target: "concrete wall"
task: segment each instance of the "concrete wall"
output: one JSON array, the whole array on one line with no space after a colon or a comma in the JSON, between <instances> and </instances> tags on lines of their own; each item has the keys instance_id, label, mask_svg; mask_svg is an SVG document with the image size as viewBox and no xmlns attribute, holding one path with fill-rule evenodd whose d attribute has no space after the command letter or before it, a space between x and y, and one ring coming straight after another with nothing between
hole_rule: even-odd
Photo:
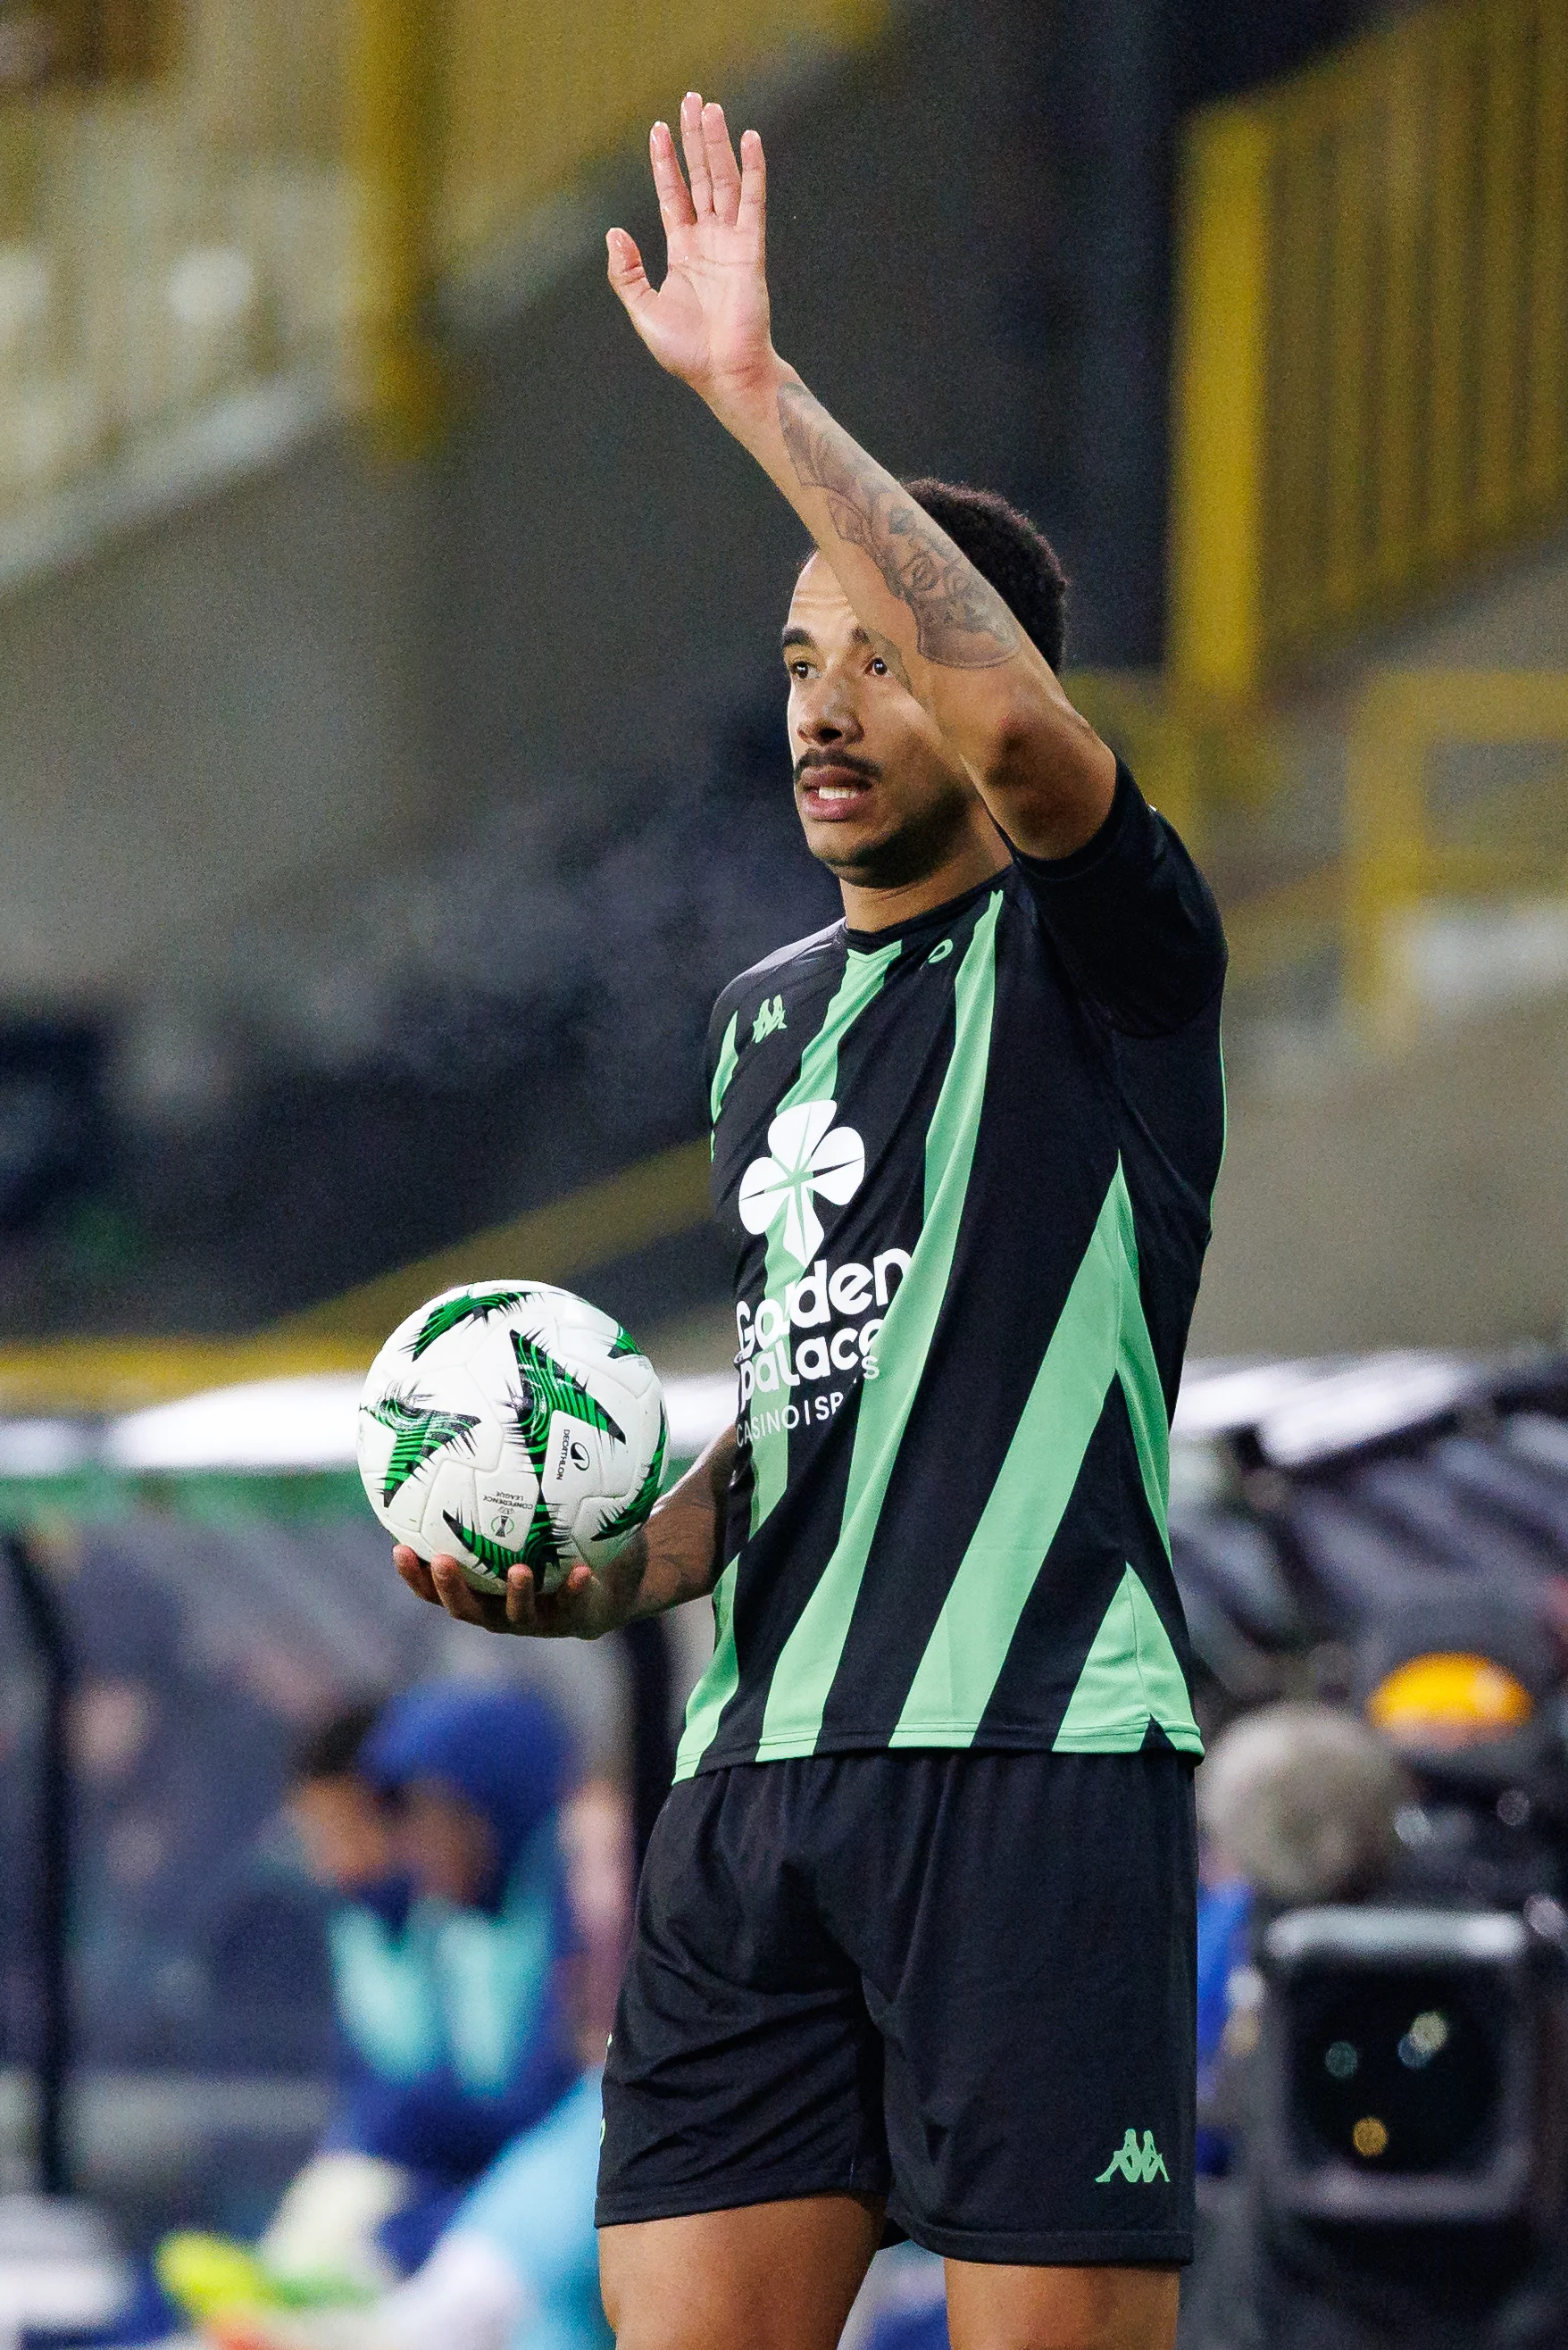
<instances>
[{"instance_id":1,"label":"concrete wall","mask_svg":"<svg viewBox=\"0 0 1568 2350\"><path fill-rule=\"evenodd\" d=\"M369 858L430 818L420 674L424 484L415 475L376 477L335 441L301 451L291 464L109 548L98 559L9 598L0 618L0 1001L62 1003L174 977L247 908L285 910L304 874Z\"/></svg>"},{"instance_id":2,"label":"concrete wall","mask_svg":"<svg viewBox=\"0 0 1568 2350\"><path fill-rule=\"evenodd\" d=\"M1228 1152L1215 1202L1215 1232L1192 1335L1193 1354L1309 1353L1399 1344L1481 1347L1563 1337L1568 1326L1568 997L1552 994L1425 1035L1398 1060L1324 1063L1314 1084L1236 1089Z\"/></svg>"}]
</instances>

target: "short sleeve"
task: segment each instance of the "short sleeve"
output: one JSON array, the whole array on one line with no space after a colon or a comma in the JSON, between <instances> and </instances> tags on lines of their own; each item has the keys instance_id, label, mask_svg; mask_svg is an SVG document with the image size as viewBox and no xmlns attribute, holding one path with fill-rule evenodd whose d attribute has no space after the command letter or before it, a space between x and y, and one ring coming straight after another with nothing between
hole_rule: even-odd
<instances>
[{"instance_id":1,"label":"short sleeve","mask_svg":"<svg viewBox=\"0 0 1568 2350\"><path fill-rule=\"evenodd\" d=\"M716 1124L738 1057L739 1009L735 1000L735 982L719 998L710 1017L704 1054L704 1083L711 1124Z\"/></svg>"},{"instance_id":2,"label":"short sleeve","mask_svg":"<svg viewBox=\"0 0 1568 2350\"><path fill-rule=\"evenodd\" d=\"M1062 859L1042 859L1013 849L1013 860L1075 983L1113 1026L1135 1035L1158 1036L1182 1027L1214 999L1222 985L1227 960L1223 931L1213 895L1173 827L1144 798L1128 770L1119 761L1112 806L1102 827L1084 847Z\"/></svg>"}]
</instances>

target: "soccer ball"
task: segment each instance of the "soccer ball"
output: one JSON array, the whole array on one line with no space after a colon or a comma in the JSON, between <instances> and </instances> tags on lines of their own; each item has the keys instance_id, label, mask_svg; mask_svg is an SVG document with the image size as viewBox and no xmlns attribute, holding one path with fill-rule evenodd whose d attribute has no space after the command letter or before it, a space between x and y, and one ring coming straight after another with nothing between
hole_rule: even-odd
<instances>
[{"instance_id":1,"label":"soccer ball","mask_svg":"<svg viewBox=\"0 0 1568 2350\"><path fill-rule=\"evenodd\" d=\"M370 1505L388 1532L427 1559L441 1551L457 1558L474 1588L498 1593L514 1564L529 1565L543 1594L556 1588L579 1558L597 1567L609 1559L648 1516L659 1492L668 1436L660 1384L649 1361L616 1321L566 1289L536 1282L496 1280L448 1290L407 1317L381 1347L367 1378L358 1415L358 1461Z\"/></svg>"}]
</instances>

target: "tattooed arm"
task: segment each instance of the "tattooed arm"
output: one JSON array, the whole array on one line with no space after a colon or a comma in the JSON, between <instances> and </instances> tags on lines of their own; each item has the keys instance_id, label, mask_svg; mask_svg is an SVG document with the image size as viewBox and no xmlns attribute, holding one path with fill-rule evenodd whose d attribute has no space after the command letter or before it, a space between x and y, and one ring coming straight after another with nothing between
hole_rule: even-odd
<instances>
[{"instance_id":1,"label":"tattooed arm","mask_svg":"<svg viewBox=\"0 0 1568 2350\"><path fill-rule=\"evenodd\" d=\"M802 489L820 491L832 528L826 550L857 548L869 557L888 592L909 608L914 623L916 653L927 665L960 669L988 669L1012 661L1024 639L1004 602L897 482L854 443L797 379L782 381L775 399L779 426L793 473Z\"/></svg>"},{"instance_id":2,"label":"tattooed arm","mask_svg":"<svg viewBox=\"0 0 1568 2350\"><path fill-rule=\"evenodd\" d=\"M680 122L690 188L667 127L655 125L650 151L669 250L669 274L657 293L649 283L634 242L620 230L609 232L609 276L639 334L660 364L693 387L794 507L833 568L866 633L898 681L929 710L1006 834L1028 853L1061 857L1089 839L1109 809L1116 775L1114 756L1071 705L1044 656L1021 629L1004 601L905 490L827 412L772 347L765 270L765 172L760 140L748 130L738 167L721 109L688 96Z\"/></svg>"}]
</instances>

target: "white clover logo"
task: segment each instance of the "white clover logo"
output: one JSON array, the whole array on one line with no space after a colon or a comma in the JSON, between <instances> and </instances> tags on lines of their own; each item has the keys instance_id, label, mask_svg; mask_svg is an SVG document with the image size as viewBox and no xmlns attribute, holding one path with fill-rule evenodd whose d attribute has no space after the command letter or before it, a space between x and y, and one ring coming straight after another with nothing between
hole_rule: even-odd
<instances>
[{"instance_id":1,"label":"white clover logo","mask_svg":"<svg viewBox=\"0 0 1568 2350\"><path fill-rule=\"evenodd\" d=\"M831 1100L802 1103L779 1113L767 1132L770 1156L752 1161L742 1180L737 1205L745 1230L760 1234L783 1221L782 1245L803 1266L811 1262L823 1238L823 1227L815 1205L815 1193L838 1205L846 1202L859 1188L866 1170L863 1140L852 1128L832 1126L837 1104Z\"/></svg>"}]
</instances>

